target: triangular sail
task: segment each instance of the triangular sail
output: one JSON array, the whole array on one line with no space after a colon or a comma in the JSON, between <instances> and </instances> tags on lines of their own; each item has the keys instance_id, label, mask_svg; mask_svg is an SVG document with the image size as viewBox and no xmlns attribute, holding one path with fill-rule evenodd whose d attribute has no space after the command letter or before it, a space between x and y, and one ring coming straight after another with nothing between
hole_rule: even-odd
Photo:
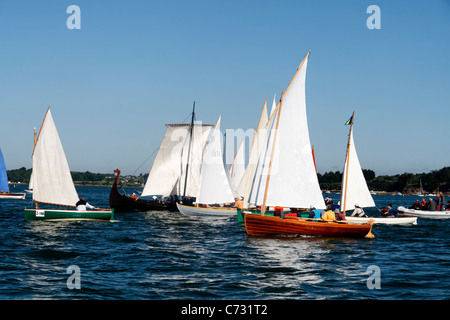
<instances>
[{"instance_id":1,"label":"triangular sail","mask_svg":"<svg viewBox=\"0 0 450 320\"><path fill-rule=\"evenodd\" d=\"M355 204L361 207L375 207L375 204L369 190L357 155L353 137L353 123L350 123L351 125L343 173L342 186L340 205L341 211L345 212L346 211L355 209Z\"/></svg>"},{"instance_id":2,"label":"triangular sail","mask_svg":"<svg viewBox=\"0 0 450 320\"><path fill-rule=\"evenodd\" d=\"M234 196L231 187L230 187L227 173L225 169L221 145L220 118L219 118L208 143L205 149L204 155L201 167L201 177L198 195L196 201L197 203L206 204L215 204L230 203L234 202Z\"/></svg>"},{"instance_id":3,"label":"triangular sail","mask_svg":"<svg viewBox=\"0 0 450 320\"><path fill-rule=\"evenodd\" d=\"M68 206L74 206L79 199L72 178L65 154L56 128L49 108L48 109L40 130L35 146L33 154L33 200L37 202L47 203Z\"/></svg>"},{"instance_id":4,"label":"triangular sail","mask_svg":"<svg viewBox=\"0 0 450 320\"><path fill-rule=\"evenodd\" d=\"M267 105L266 101L265 101L255 133L253 137L253 141L251 149L249 156L249 160L243 177L240 182L239 186L237 187L238 193L242 194L243 189L243 207L248 209L248 201L259 158L261 153L264 146L264 142L266 138L268 117L267 110Z\"/></svg>"},{"instance_id":5,"label":"triangular sail","mask_svg":"<svg viewBox=\"0 0 450 320\"><path fill-rule=\"evenodd\" d=\"M245 173L246 166L245 165L245 138L243 138L241 143L238 149L234 158L231 166L229 170L230 175L230 179L234 188L239 196L243 196L243 190L238 190L237 188L240 184L240 182L242 179Z\"/></svg>"},{"instance_id":6,"label":"triangular sail","mask_svg":"<svg viewBox=\"0 0 450 320\"><path fill-rule=\"evenodd\" d=\"M6 167L1 149L0 150L0 192L4 192L5 193L9 192L8 178L7 175Z\"/></svg>"},{"instance_id":7,"label":"triangular sail","mask_svg":"<svg viewBox=\"0 0 450 320\"><path fill-rule=\"evenodd\" d=\"M276 129L266 136L267 153L265 157L260 157L257 171L260 175L259 179L255 176L250 202L255 205L280 206L294 208L308 208L312 205L318 209L324 209L325 205L315 169L310 141L307 121L305 95L305 85L308 54L304 59L287 89L282 95L281 101L275 111L277 115L276 124L274 114L269 126Z\"/></svg>"},{"instance_id":8,"label":"triangular sail","mask_svg":"<svg viewBox=\"0 0 450 320\"><path fill-rule=\"evenodd\" d=\"M189 169L187 182L186 195L195 197L198 191L199 179L202 153L211 129L210 125L195 124L193 128L192 139L192 144L189 150L190 138L190 124L166 124L166 131L153 164L148 178L141 196L160 195L164 197L175 194L182 196L184 191L184 186L186 170L186 164L188 157L188 150L190 151L189 162Z\"/></svg>"}]
</instances>

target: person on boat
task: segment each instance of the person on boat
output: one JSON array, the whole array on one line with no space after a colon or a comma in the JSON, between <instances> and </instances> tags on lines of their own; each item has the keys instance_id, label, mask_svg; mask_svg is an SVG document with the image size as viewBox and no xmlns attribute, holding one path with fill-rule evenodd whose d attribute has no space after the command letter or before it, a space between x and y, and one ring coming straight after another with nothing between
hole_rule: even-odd
<instances>
[{"instance_id":1,"label":"person on boat","mask_svg":"<svg viewBox=\"0 0 450 320\"><path fill-rule=\"evenodd\" d=\"M351 215L353 217L367 217L367 216L362 208L357 204L355 204L355 209Z\"/></svg>"},{"instance_id":2,"label":"person on boat","mask_svg":"<svg viewBox=\"0 0 450 320\"><path fill-rule=\"evenodd\" d=\"M392 207L392 204L388 204L388 209L389 217L397 217L397 216L399 212Z\"/></svg>"},{"instance_id":3,"label":"person on boat","mask_svg":"<svg viewBox=\"0 0 450 320\"><path fill-rule=\"evenodd\" d=\"M80 195L79 200L76 204L76 210L81 211L86 211L87 209L96 210L100 209L91 205L85 201L83 196L81 196Z\"/></svg>"},{"instance_id":4,"label":"person on boat","mask_svg":"<svg viewBox=\"0 0 450 320\"><path fill-rule=\"evenodd\" d=\"M450 201L447 201L446 206L445 212L446 211L450 211Z\"/></svg>"},{"instance_id":5,"label":"person on boat","mask_svg":"<svg viewBox=\"0 0 450 320\"><path fill-rule=\"evenodd\" d=\"M327 196L326 196L324 200L326 205L330 205L333 204L333 200Z\"/></svg>"},{"instance_id":6,"label":"person on boat","mask_svg":"<svg viewBox=\"0 0 450 320\"><path fill-rule=\"evenodd\" d=\"M422 200L420 204L420 210L428 210L428 204L425 198L422 198Z\"/></svg>"},{"instance_id":7,"label":"person on boat","mask_svg":"<svg viewBox=\"0 0 450 320\"><path fill-rule=\"evenodd\" d=\"M319 210L317 210L314 206L310 206L310 213L308 217L309 218L315 219L319 219L321 218L321 214Z\"/></svg>"},{"instance_id":8,"label":"person on boat","mask_svg":"<svg viewBox=\"0 0 450 320\"><path fill-rule=\"evenodd\" d=\"M446 206L445 197L443 193L441 191L440 193L440 204L439 211L445 211Z\"/></svg>"},{"instance_id":9,"label":"person on boat","mask_svg":"<svg viewBox=\"0 0 450 320\"><path fill-rule=\"evenodd\" d=\"M435 199L431 198L429 198L429 211L437 211L437 204Z\"/></svg>"},{"instance_id":10,"label":"person on boat","mask_svg":"<svg viewBox=\"0 0 450 320\"><path fill-rule=\"evenodd\" d=\"M345 215L341 212L340 211L340 210L336 208L337 209L334 209L335 216L337 221L342 221L346 220Z\"/></svg>"},{"instance_id":11,"label":"person on boat","mask_svg":"<svg viewBox=\"0 0 450 320\"><path fill-rule=\"evenodd\" d=\"M336 221L336 217L334 212L332 210L331 204L327 206L327 211L323 214L321 218L323 221L330 222Z\"/></svg>"},{"instance_id":12,"label":"person on boat","mask_svg":"<svg viewBox=\"0 0 450 320\"><path fill-rule=\"evenodd\" d=\"M242 209L243 207L243 201L241 199L237 198L235 198L235 204L236 208Z\"/></svg>"},{"instance_id":13,"label":"person on boat","mask_svg":"<svg viewBox=\"0 0 450 320\"><path fill-rule=\"evenodd\" d=\"M274 206L274 216L281 216L279 217L284 218L284 209L285 208L276 206L275 208Z\"/></svg>"},{"instance_id":14,"label":"person on boat","mask_svg":"<svg viewBox=\"0 0 450 320\"><path fill-rule=\"evenodd\" d=\"M137 199L137 197L135 193L134 193L129 197L135 200Z\"/></svg>"},{"instance_id":15,"label":"person on boat","mask_svg":"<svg viewBox=\"0 0 450 320\"><path fill-rule=\"evenodd\" d=\"M422 209L421 208L421 204L420 206L419 200L416 200L412 205L412 206L408 208L418 210Z\"/></svg>"},{"instance_id":16,"label":"person on boat","mask_svg":"<svg viewBox=\"0 0 450 320\"><path fill-rule=\"evenodd\" d=\"M389 217L389 210L384 207L380 209L380 213L381 217Z\"/></svg>"}]
</instances>

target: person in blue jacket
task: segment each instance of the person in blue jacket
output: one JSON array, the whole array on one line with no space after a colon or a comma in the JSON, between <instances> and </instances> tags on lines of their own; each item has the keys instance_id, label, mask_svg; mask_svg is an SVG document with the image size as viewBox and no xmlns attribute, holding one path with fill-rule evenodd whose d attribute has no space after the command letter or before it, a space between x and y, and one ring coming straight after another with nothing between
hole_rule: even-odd
<instances>
[{"instance_id":1,"label":"person in blue jacket","mask_svg":"<svg viewBox=\"0 0 450 320\"><path fill-rule=\"evenodd\" d=\"M389 217L397 217L397 216L399 212L397 210L393 209L392 204L388 204L388 207Z\"/></svg>"}]
</instances>

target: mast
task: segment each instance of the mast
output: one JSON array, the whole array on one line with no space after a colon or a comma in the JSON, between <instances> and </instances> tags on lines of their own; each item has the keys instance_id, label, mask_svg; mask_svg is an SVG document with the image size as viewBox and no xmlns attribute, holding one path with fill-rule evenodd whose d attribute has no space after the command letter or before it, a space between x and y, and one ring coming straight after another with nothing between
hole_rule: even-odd
<instances>
[{"instance_id":1,"label":"mast","mask_svg":"<svg viewBox=\"0 0 450 320\"><path fill-rule=\"evenodd\" d=\"M190 130L190 138L188 150L188 154L186 166L185 179L183 195L183 197L185 197L187 184L188 174L189 162L191 145L192 143L192 138L194 121L195 113L195 100L193 104L193 109L191 121Z\"/></svg>"},{"instance_id":2,"label":"mast","mask_svg":"<svg viewBox=\"0 0 450 320\"><path fill-rule=\"evenodd\" d=\"M345 179L345 184L344 197L343 212L345 216L345 214L347 203L347 199L346 201L347 196L348 178L348 174L350 154L350 150L351 138L353 123L354 115L354 111L353 113L350 122L350 127L348 143L346 154L346 173L345 177L342 178Z\"/></svg>"}]
</instances>

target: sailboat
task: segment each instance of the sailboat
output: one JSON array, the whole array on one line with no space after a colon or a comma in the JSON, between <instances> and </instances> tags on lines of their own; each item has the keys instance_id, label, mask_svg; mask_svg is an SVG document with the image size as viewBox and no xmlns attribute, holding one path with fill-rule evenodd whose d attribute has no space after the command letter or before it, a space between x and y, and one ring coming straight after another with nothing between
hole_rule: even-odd
<instances>
[{"instance_id":1,"label":"sailboat","mask_svg":"<svg viewBox=\"0 0 450 320\"><path fill-rule=\"evenodd\" d=\"M26 195L25 193L11 193L9 188L8 179L6 168L3 155L1 149L0 150L0 199L25 199Z\"/></svg>"},{"instance_id":2,"label":"sailboat","mask_svg":"<svg viewBox=\"0 0 450 320\"><path fill-rule=\"evenodd\" d=\"M72 179L68 163L51 113L50 108L48 108L39 132L32 155L33 163L32 178L33 176L33 200L37 207L33 209L25 209L25 220L113 220L113 211L108 209L104 209L89 211L81 211L70 209L50 209L38 208L38 204L47 204L57 206L70 207L74 207L79 198Z\"/></svg>"},{"instance_id":3,"label":"sailboat","mask_svg":"<svg viewBox=\"0 0 450 320\"><path fill-rule=\"evenodd\" d=\"M221 143L221 137L220 124L221 118L219 117L208 143L205 148L201 166L200 183L197 197L196 198L196 206L191 206L177 203L178 210L185 215L196 216L204 216L227 217L236 215L236 209L232 207L225 207L224 204L232 204L235 200L235 194L232 189L229 178L224 165Z\"/></svg>"},{"instance_id":4,"label":"sailboat","mask_svg":"<svg viewBox=\"0 0 450 320\"><path fill-rule=\"evenodd\" d=\"M200 176L200 169L202 153L210 132L212 125L199 123L195 123L195 102L194 102L192 115L190 123L174 124L166 124L166 131L158 150L142 193L137 200L123 194L120 194L117 187L120 170L114 171L117 175L110 192L110 207L119 212L162 210L176 211L175 198L173 201L167 200L166 202L162 201L164 198L172 196L195 197L198 191L198 187ZM159 196L162 200L147 200L146 197L156 197Z\"/></svg>"},{"instance_id":5,"label":"sailboat","mask_svg":"<svg viewBox=\"0 0 450 320\"><path fill-rule=\"evenodd\" d=\"M287 89L282 94L280 100L269 121L264 148L260 155L249 198L249 205L254 206L261 206L260 214L244 213L245 228L249 235L263 236L294 235L344 237L374 237L371 232L372 224L358 224L316 221L295 217L285 218L265 215L266 207L301 208L309 208L313 206L319 209L324 209L325 205L315 169L310 141L306 115L305 88L306 70L309 53L308 52L299 67Z\"/></svg>"},{"instance_id":6,"label":"sailboat","mask_svg":"<svg viewBox=\"0 0 450 320\"><path fill-rule=\"evenodd\" d=\"M357 154L353 137L354 111L352 115L345 125L350 125L349 135L343 173L340 206L340 211L345 214L347 210L354 210L356 203L360 208L371 207L375 207L375 203L369 190L362 170L360 164ZM346 216L346 220L353 222L358 222L365 223L372 219L374 224L417 224L417 217L398 217L392 218L376 217L358 217Z\"/></svg>"}]
</instances>

